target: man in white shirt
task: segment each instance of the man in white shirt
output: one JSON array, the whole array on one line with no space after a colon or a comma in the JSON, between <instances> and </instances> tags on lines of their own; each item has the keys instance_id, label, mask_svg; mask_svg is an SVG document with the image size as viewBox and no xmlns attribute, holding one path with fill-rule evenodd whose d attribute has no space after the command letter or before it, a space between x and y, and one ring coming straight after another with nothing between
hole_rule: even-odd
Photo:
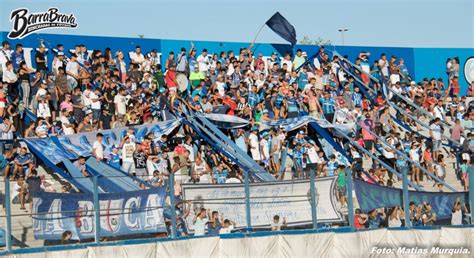
<instances>
[{"instance_id":1,"label":"man in white shirt","mask_svg":"<svg viewBox=\"0 0 474 258\"><path fill-rule=\"evenodd\" d=\"M126 92L123 88L120 88L118 93L114 98L115 109L116 115L125 115L126 113L126 105L127 101Z\"/></svg>"},{"instance_id":2,"label":"man in white shirt","mask_svg":"<svg viewBox=\"0 0 474 258\"><path fill-rule=\"evenodd\" d=\"M264 132L262 135L262 140L261 138L260 144L261 156L262 160L266 167L269 165L270 154L269 143L268 138L269 140L269 136L267 132Z\"/></svg>"},{"instance_id":3,"label":"man in white shirt","mask_svg":"<svg viewBox=\"0 0 474 258\"><path fill-rule=\"evenodd\" d=\"M89 94L89 98L91 101L91 111L92 109L94 119L97 120L100 118L101 112L101 100L102 98L101 93L99 88L97 87L94 91Z\"/></svg>"},{"instance_id":4,"label":"man in white shirt","mask_svg":"<svg viewBox=\"0 0 474 258\"><path fill-rule=\"evenodd\" d=\"M222 227L219 231L219 234L227 234L232 233L232 229L233 231L235 227L235 222L231 221L227 219L225 219L223 223Z\"/></svg>"},{"instance_id":5,"label":"man in white shirt","mask_svg":"<svg viewBox=\"0 0 474 258\"><path fill-rule=\"evenodd\" d=\"M207 49L203 49L202 54L198 56L197 60L199 69L199 71L205 74L207 74L209 70L210 67L209 58L207 55Z\"/></svg>"},{"instance_id":6,"label":"man in white shirt","mask_svg":"<svg viewBox=\"0 0 474 258\"><path fill-rule=\"evenodd\" d=\"M248 137L249 141L249 145L252 156L253 159L258 163L261 159L260 149L258 137L257 132L258 134L258 128L254 127Z\"/></svg>"},{"instance_id":7,"label":"man in white shirt","mask_svg":"<svg viewBox=\"0 0 474 258\"><path fill-rule=\"evenodd\" d=\"M388 68L389 64L385 54L383 54L382 53L381 58L378 63L379 67L381 70L382 74L384 77L388 77L389 73Z\"/></svg>"},{"instance_id":8,"label":"man in white shirt","mask_svg":"<svg viewBox=\"0 0 474 258\"><path fill-rule=\"evenodd\" d=\"M136 52L130 52L129 55L132 64L138 64L141 70L142 65L145 61L144 55L141 53L141 49L140 46L136 46L135 51Z\"/></svg>"},{"instance_id":9,"label":"man in white shirt","mask_svg":"<svg viewBox=\"0 0 474 258\"><path fill-rule=\"evenodd\" d=\"M103 138L103 134L101 133L97 133L96 137L96 141L93 143L92 150L92 154L98 161L102 161L104 158L104 151L102 143Z\"/></svg>"},{"instance_id":10,"label":"man in white shirt","mask_svg":"<svg viewBox=\"0 0 474 258\"><path fill-rule=\"evenodd\" d=\"M135 173L135 166L134 162L133 155L136 149L136 145L134 141L132 141L130 136L126 135L123 139L120 145L122 149L122 170L124 171L130 175Z\"/></svg>"},{"instance_id":11,"label":"man in white shirt","mask_svg":"<svg viewBox=\"0 0 474 258\"><path fill-rule=\"evenodd\" d=\"M11 60L12 49L11 51L10 49L10 45L8 41L4 41L3 43L2 41L2 47L0 50L0 76L2 73L3 70L4 72L6 62Z\"/></svg>"},{"instance_id":12,"label":"man in white shirt","mask_svg":"<svg viewBox=\"0 0 474 258\"><path fill-rule=\"evenodd\" d=\"M275 215L271 223L271 231L281 231L281 227L283 226L287 226L286 218L282 218L284 219L282 220L281 221L279 215Z\"/></svg>"},{"instance_id":13,"label":"man in white shirt","mask_svg":"<svg viewBox=\"0 0 474 258\"><path fill-rule=\"evenodd\" d=\"M61 117L60 119L65 136L66 135L71 135L75 133L74 126L74 124L71 124L69 119L69 115L70 111L68 109L64 109L63 108Z\"/></svg>"},{"instance_id":14,"label":"man in white shirt","mask_svg":"<svg viewBox=\"0 0 474 258\"><path fill-rule=\"evenodd\" d=\"M11 61L7 61L4 66L3 74L2 77L2 81L8 83L8 84L12 84L16 83L18 79L16 73L15 73L13 68L13 64Z\"/></svg>"},{"instance_id":15,"label":"man in white shirt","mask_svg":"<svg viewBox=\"0 0 474 258\"><path fill-rule=\"evenodd\" d=\"M283 60L282 61L282 67L285 63L287 66L287 71L290 72L293 70L293 62L291 60L290 54L288 53L286 53Z\"/></svg>"},{"instance_id":16,"label":"man in white shirt","mask_svg":"<svg viewBox=\"0 0 474 258\"><path fill-rule=\"evenodd\" d=\"M70 60L67 64L66 66L67 82L68 85L71 90L75 88L78 84L79 74L79 64L77 61L77 56L76 54L72 54Z\"/></svg>"}]
</instances>

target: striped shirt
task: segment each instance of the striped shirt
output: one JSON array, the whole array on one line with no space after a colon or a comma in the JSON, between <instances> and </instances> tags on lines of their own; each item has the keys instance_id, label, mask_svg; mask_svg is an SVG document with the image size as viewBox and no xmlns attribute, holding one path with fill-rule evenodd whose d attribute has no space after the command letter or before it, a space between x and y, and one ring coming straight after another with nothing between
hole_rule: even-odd
<instances>
[{"instance_id":1,"label":"striped shirt","mask_svg":"<svg viewBox=\"0 0 474 258\"><path fill-rule=\"evenodd\" d=\"M326 114L334 113L335 111L335 107L334 107L336 103L334 99L332 99L320 98L320 102L323 110L323 113Z\"/></svg>"}]
</instances>

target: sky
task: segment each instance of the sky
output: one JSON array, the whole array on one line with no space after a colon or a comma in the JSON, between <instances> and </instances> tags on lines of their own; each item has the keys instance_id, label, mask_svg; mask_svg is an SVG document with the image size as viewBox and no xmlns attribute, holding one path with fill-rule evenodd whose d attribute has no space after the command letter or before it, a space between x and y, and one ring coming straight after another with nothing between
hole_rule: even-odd
<instances>
[{"instance_id":1,"label":"sky","mask_svg":"<svg viewBox=\"0 0 474 258\"><path fill-rule=\"evenodd\" d=\"M296 28L298 41L306 35L313 40L319 37L341 46L341 35L337 30L342 27L350 30L344 34L345 45L362 46L434 47L457 48L474 48L474 0L333 0L329 1L313 0L205 0L201 1L183 0L168 1L156 0L74 0L63 1L50 0L0 0L0 31L7 31L11 30L10 11L20 7L26 7L32 12L44 12L50 7L58 7L61 13L74 13L78 26L76 30L58 29L49 29L40 32L46 33L135 37L142 33L147 38L251 42L259 29L277 10ZM256 41L268 43L283 43L285 42L265 26Z\"/></svg>"}]
</instances>

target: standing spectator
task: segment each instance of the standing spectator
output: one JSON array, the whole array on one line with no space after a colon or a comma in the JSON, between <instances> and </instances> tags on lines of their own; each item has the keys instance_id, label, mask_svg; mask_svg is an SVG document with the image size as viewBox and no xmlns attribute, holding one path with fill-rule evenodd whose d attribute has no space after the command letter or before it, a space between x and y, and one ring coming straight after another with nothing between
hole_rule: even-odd
<instances>
[{"instance_id":1,"label":"standing spectator","mask_svg":"<svg viewBox=\"0 0 474 258\"><path fill-rule=\"evenodd\" d=\"M41 44L38 49L38 50L35 55L36 69L38 71L40 71L42 80L46 80L46 74L48 70L45 55L45 48L43 44Z\"/></svg>"},{"instance_id":2,"label":"standing spectator","mask_svg":"<svg viewBox=\"0 0 474 258\"><path fill-rule=\"evenodd\" d=\"M201 208L201 210L197 213L193 219L194 231L195 231L194 236L201 236L205 235L205 228L206 226L209 222L208 216L205 208Z\"/></svg>"},{"instance_id":3,"label":"standing spectator","mask_svg":"<svg viewBox=\"0 0 474 258\"><path fill-rule=\"evenodd\" d=\"M77 61L77 56L76 54L72 54L70 60L67 65L65 70L67 75L67 83L69 88L69 92L77 86L78 86L79 78L79 69L80 67L78 62Z\"/></svg>"},{"instance_id":4,"label":"standing spectator","mask_svg":"<svg viewBox=\"0 0 474 258\"><path fill-rule=\"evenodd\" d=\"M104 158L104 149L102 144L103 138L103 134L101 133L97 133L96 136L96 140L93 144L92 149L92 154L98 161L102 161Z\"/></svg>"}]
</instances>

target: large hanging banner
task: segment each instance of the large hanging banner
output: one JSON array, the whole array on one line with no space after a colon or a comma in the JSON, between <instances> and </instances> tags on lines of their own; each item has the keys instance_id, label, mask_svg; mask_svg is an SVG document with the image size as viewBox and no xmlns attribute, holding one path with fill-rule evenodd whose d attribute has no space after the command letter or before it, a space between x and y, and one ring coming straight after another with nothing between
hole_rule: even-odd
<instances>
[{"instance_id":1,"label":"large hanging banner","mask_svg":"<svg viewBox=\"0 0 474 258\"><path fill-rule=\"evenodd\" d=\"M360 208L364 213L377 208L398 206L403 207L402 202L402 190L397 188L393 188L375 185L359 180L354 180L355 192ZM419 205L425 203L425 202L430 204L438 219L447 219L451 217L452 209L454 203L459 196L461 202L468 203L468 192L433 192L409 191L409 201L415 203L415 205Z\"/></svg>"},{"instance_id":2,"label":"large hanging banner","mask_svg":"<svg viewBox=\"0 0 474 258\"><path fill-rule=\"evenodd\" d=\"M251 222L253 227L269 227L275 215L279 215L281 219L285 218L288 224L293 226L298 225L308 224L312 222L311 209L311 197L309 180L303 180L294 182L265 183L251 184L250 189ZM208 209L223 214L224 218L235 222L238 228L246 227L245 191L243 184L235 184L207 185L199 184L201 185L182 185L183 195L184 200L188 201L192 201L192 205L190 214L187 218L187 225L189 230L193 232L194 228L192 221L196 213L202 208ZM318 222L341 222L343 219L342 215L336 210L336 203L335 191L336 177L328 177L315 180L316 190L317 216Z\"/></svg>"},{"instance_id":3,"label":"large hanging banner","mask_svg":"<svg viewBox=\"0 0 474 258\"><path fill-rule=\"evenodd\" d=\"M115 236L149 233L166 232L165 224L163 214L164 200L166 196L166 192L164 188L153 188L155 189L109 194L99 194L100 216L100 237ZM48 193L42 192L33 195L33 215L33 230L36 239L59 240L65 231L70 231L74 239L87 239L94 238L94 232L95 225L93 195L89 194Z\"/></svg>"}]
</instances>

